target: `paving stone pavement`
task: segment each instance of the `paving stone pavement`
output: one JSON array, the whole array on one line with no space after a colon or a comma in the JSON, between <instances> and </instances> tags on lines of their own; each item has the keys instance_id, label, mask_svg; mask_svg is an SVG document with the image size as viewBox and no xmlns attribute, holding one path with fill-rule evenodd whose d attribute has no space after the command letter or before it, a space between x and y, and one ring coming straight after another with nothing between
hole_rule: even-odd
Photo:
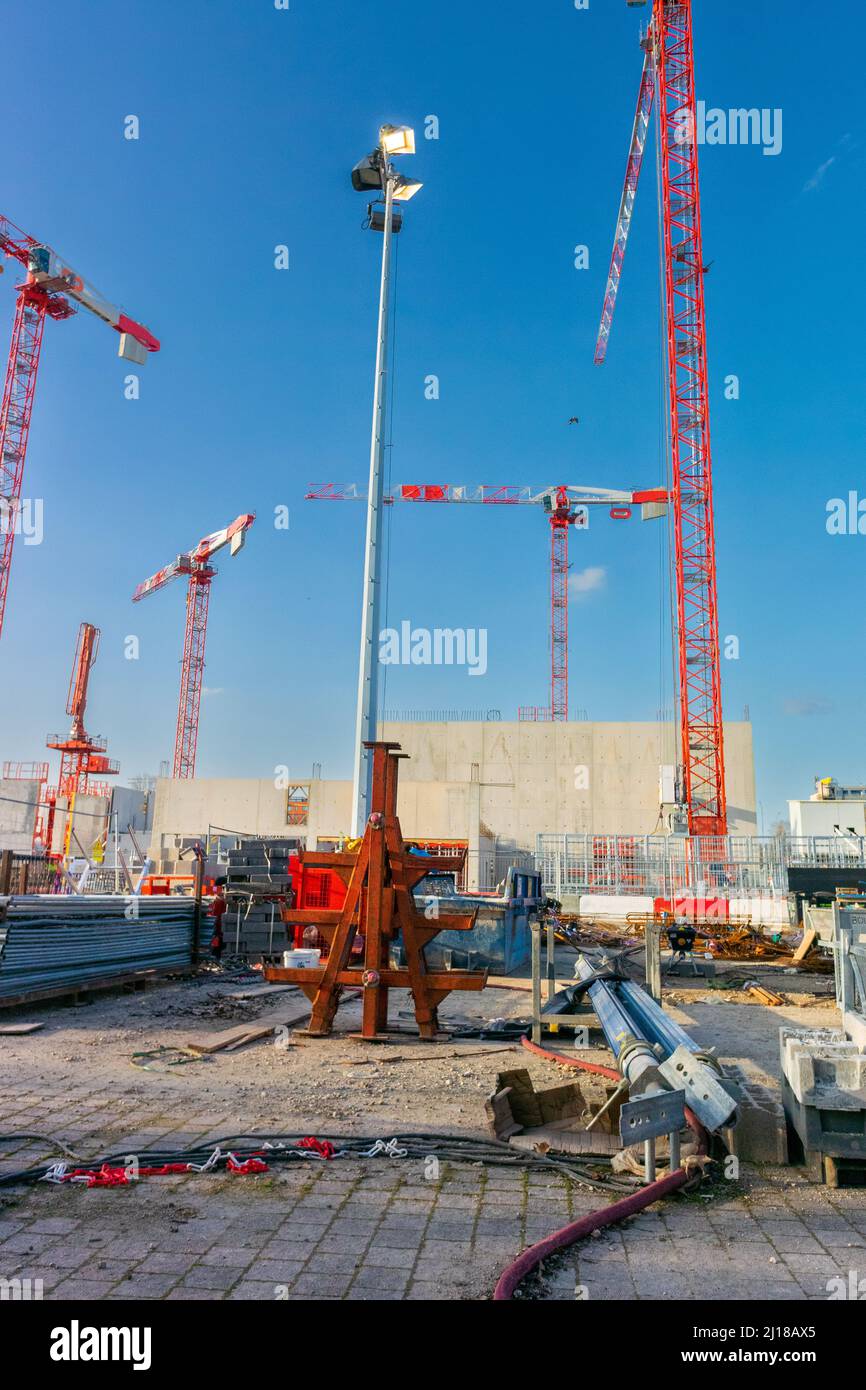
<instances>
[{"instance_id":1,"label":"paving stone pavement","mask_svg":"<svg viewBox=\"0 0 866 1390\"><path fill-rule=\"evenodd\" d=\"M501 1269L522 1249L606 1201L606 1197L554 1174L442 1164L438 1179L427 1178L418 1160L346 1160L304 1162L260 1176L209 1175L147 1179L129 1187L109 1189L42 1185L0 1191L0 1278L41 1280L44 1299L215 1300L469 1300L489 1298ZM699 1299L826 1299L831 1279L866 1278L866 1204L861 1193L792 1185L788 1174L750 1174L732 1196L673 1198L553 1260L520 1290L523 1297L546 1300Z\"/></svg>"},{"instance_id":2,"label":"paving stone pavement","mask_svg":"<svg viewBox=\"0 0 866 1390\"><path fill-rule=\"evenodd\" d=\"M0 1188L0 1280L40 1280L45 1299L489 1300L500 1272L521 1250L610 1198L552 1173L444 1163L433 1177L420 1160L310 1160L255 1176L209 1174L152 1178L114 1190L42 1184ZM866 1190L832 1190L808 1184L796 1169L746 1169L738 1183L718 1183L706 1193L671 1199L553 1259L521 1287L520 1296L535 1299L827 1299L833 1279L866 1292ZM147 1092L135 1078L125 1089L96 1087L83 1070L80 1078L6 1075L0 1112L0 1134L56 1134L82 1154L138 1153L150 1146L176 1150L236 1133L248 1122L260 1133L271 1131L266 1091L247 1092L232 1113L197 1108L193 1092ZM0 1174L56 1157L42 1142L0 1140ZM382 1117L358 1120L362 1133L381 1133Z\"/></svg>"}]
</instances>

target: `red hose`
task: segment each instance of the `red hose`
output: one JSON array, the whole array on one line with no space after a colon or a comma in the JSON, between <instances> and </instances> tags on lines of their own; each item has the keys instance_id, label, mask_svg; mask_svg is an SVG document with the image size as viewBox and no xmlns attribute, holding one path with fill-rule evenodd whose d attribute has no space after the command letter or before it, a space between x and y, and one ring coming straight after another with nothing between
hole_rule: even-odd
<instances>
[{"instance_id":1,"label":"red hose","mask_svg":"<svg viewBox=\"0 0 866 1390\"><path fill-rule=\"evenodd\" d=\"M612 1204L602 1208L554 1232L542 1241L530 1246L501 1273L493 1295L494 1301L510 1300L521 1281L545 1259L597 1230L634 1215L668 1194L677 1190L689 1182L689 1174L682 1167ZM611 1068L573 1058L568 1058L556 1052L544 1049L524 1036L521 1043L531 1052L547 1060L619 1081L620 1073ZM698 1136L700 1149L705 1150L705 1131L690 1110L686 1109L686 1120Z\"/></svg>"},{"instance_id":2,"label":"red hose","mask_svg":"<svg viewBox=\"0 0 866 1390\"><path fill-rule=\"evenodd\" d=\"M524 1035L521 1040L524 1047L531 1052L547 1060L556 1062L562 1065L601 1075L618 1082L622 1079L618 1070L604 1065L583 1061L577 1058L568 1058L554 1051L544 1049Z\"/></svg>"},{"instance_id":3,"label":"red hose","mask_svg":"<svg viewBox=\"0 0 866 1390\"><path fill-rule=\"evenodd\" d=\"M637 1213L669 1193L679 1189L688 1179L688 1174L681 1168L609 1206L600 1209L562 1228L543 1240L529 1247L502 1272L493 1295L495 1301L510 1300L520 1282L545 1259L596 1230Z\"/></svg>"}]
</instances>

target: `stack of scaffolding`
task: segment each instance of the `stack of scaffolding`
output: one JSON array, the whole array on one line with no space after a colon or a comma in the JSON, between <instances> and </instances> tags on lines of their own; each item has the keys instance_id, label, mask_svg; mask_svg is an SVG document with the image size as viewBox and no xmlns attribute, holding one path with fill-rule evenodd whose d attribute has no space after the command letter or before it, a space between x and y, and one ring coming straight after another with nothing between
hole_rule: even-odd
<instances>
[{"instance_id":1,"label":"stack of scaffolding","mask_svg":"<svg viewBox=\"0 0 866 1390\"><path fill-rule=\"evenodd\" d=\"M192 898L53 895L23 895L0 900L0 1003L51 996L139 977L153 972L183 970L192 964L195 908ZM211 926L203 913L199 943L205 947L210 938Z\"/></svg>"}]
</instances>

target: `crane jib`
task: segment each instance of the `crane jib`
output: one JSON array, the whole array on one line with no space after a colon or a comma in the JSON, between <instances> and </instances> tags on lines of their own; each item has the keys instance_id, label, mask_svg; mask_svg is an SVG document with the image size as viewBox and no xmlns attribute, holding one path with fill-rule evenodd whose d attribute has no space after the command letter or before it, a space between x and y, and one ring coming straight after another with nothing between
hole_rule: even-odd
<instances>
[{"instance_id":1,"label":"crane jib","mask_svg":"<svg viewBox=\"0 0 866 1390\"><path fill-rule=\"evenodd\" d=\"M159 351L160 343L146 328L124 314L119 306L112 304L47 246L36 246L31 248L28 258L28 282L38 285L47 292L62 294L73 300L119 332L131 336L148 351Z\"/></svg>"}]
</instances>

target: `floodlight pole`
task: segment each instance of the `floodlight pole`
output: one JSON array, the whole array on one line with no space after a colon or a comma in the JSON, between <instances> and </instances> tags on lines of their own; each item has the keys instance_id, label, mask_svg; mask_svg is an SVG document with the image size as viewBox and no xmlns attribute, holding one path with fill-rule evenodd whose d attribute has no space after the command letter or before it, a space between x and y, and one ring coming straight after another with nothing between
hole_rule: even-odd
<instances>
[{"instance_id":1,"label":"floodlight pole","mask_svg":"<svg viewBox=\"0 0 866 1390\"><path fill-rule=\"evenodd\" d=\"M384 478L385 424L393 203L396 175L384 149L380 145L385 202L382 257L366 530L364 579L352 795L352 836L363 836L369 814L372 764L365 742L374 742L377 735L378 659L381 583L381 540Z\"/></svg>"}]
</instances>

